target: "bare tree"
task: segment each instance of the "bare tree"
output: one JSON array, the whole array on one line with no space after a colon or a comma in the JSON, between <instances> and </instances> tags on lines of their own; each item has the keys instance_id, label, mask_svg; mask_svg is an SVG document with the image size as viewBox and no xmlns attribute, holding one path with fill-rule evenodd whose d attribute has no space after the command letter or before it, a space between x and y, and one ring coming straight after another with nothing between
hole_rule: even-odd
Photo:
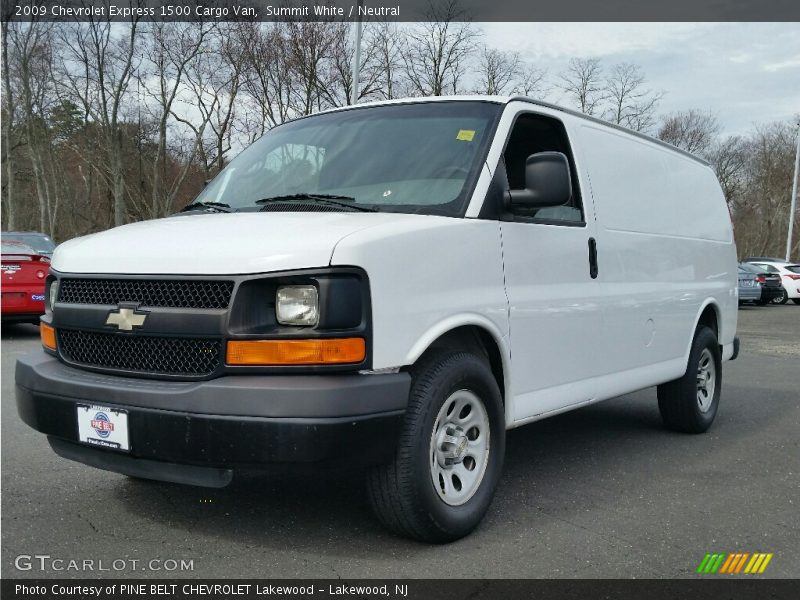
<instances>
[{"instance_id":1,"label":"bare tree","mask_svg":"<svg viewBox=\"0 0 800 600\"><path fill-rule=\"evenodd\" d=\"M459 93L462 88L462 78L467 67L468 60L475 49L478 34L468 21L468 16L457 0L444 0L439 3L430 3L425 15L426 21L418 25L407 34L408 44L404 56L405 73L412 93L417 95L434 96Z\"/></svg>"},{"instance_id":2,"label":"bare tree","mask_svg":"<svg viewBox=\"0 0 800 600\"><path fill-rule=\"evenodd\" d=\"M192 130L199 142L198 153L203 162L205 178L210 178L212 170L217 172L224 167L227 154L232 146L231 139L238 106L239 94L245 79L247 53L243 45L242 28L248 28L246 23L228 22L220 23L205 36L204 51L196 53L195 59L187 66L186 75L187 103L200 113L200 118L190 118L175 111L171 112L177 120Z\"/></svg>"},{"instance_id":3,"label":"bare tree","mask_svg":"<svg viewBox=\"0 0 800 600\"><path fill-rule=\"evenodd\" d=\"M5 170L5 175L3 183L3 200L5 204L4 212L8 229L12 230L16 228L16 198L14 192L14 182L15 178L14 163L12 156L13 151L19 144L16 139L15 125L17 109L11 79L9 53L9 30L11 23L8 19L2 21L2 69L3 79L2 84L3 88L2 101L2 159Z\"/></svg>"},{"instance_id":4,"label":"bare tree","mask_svg":"<svg viewBox=\"0 0 800 600\"><path fill-rule=\"evenodd\" d=\"M478 69L478 85L475 91L480 94L495 95L502 95L512 86L519 77L521 70L521 62L519 53L515 52L502 51L484 46L481 52Z\"/></svg>"},{"instance_id":5,"label":"bare tree","mask_svg":"<svg viewBox=\"0 0 800 600\"><path fill-rule=\"evenodd\" d=\"M710 112L694 109L679 111L664 116L657 134L658 138L674 145L689 152L703 155L712 145L720 132L720 126L716 117Z\"/></svg>"},{"instance_id":6,"label":"bare tree","mask_svg":"<svg viewBox=\"0 0 800 600\"><path fill-rule=\"evenodd\" d=\"M248 136L251 140L261 135L268 129L287 120L292 115L292 92L294 81L289 56L288 41L282 36L282 29L273 24L245 23L237 30L242 37L241 46L243 51L244 65L242 86L249 102L257 108L259 117L257 124L244 123L245 130L253 132ZM245 121L250 117L251 111L243 111Z\"/></svg>"},{"instance_id":7,"label":"bare tree","mask_svg":"<svg viewBox=\"0 0 800 600\"><path fill-rule=\"evenodd\" d=\"M52 142L48 128L48 113L55 98L50 73L53 56L53 24L34 21L29 23L14 23L4 28L4 37L9 36L4 42L4 55L10 50L12 57L4 57L8 62L8 68L4 75L10 101L15 95L19 100L24 138L33 174L39 211L39 230L52 234L58 208L59 196L59 178L56 174L57 165L52 161Z\"/></svg>"},{"instance_id":8,"label":"bare tree","mask_svg":"<svg viewBox=\"0 0 800 600\"><path fill-rule=\"evenodd\" d=\"M209 115L203 115L199 121L195 119L194 137L185 144L188 148L181 158L183 165L169 182L168 165L168 141L170 124L173 120L173 108L180 93L185 86L186 72L201 53L208 52L207 39L216 27L216 23L179 23L159 22L152 24L147 37L152 41L146 58L151 69L140 69L137 75L142 87L153 101L151 110L156 124L156 148L151 167L151 193L150 214L153 218L167 214L171 211L177 194L185 179L197 153Z\"/></svg>"},{"instance_id":9,"label":"bare tree","mask_svg":"<svg viewBox=\"0 0 800 600\"><path fill-rule=\"evenodd\" d=\"M513 84L512 91L531 97L544 96L548 90L547 80L547 70L523 62L520 66L519 73L517 81Z\"/></svg>"},{"instance_id":10,"label":"bare tree","mask_svg":"<svg viewBox=\"0 0 800 600\"><path fill-rule=\"evenodd\" d=\"M570 60L566 73L561 75L559 86L577 106L580 111L588 115L594 115L599 109L606 96L601 63L598 58L575 58Z\"/></svg>"},{"instance_id":11,"label":"bare tree","mask_svg":"<svg viewBox=\"0 0 800 600\"><path fill-rule=\"evenodd\" d=\"M403 38L396 23L382 22L377 24L366 33L370 40L369 45L373 48L374 58L376 96L386 99L401 97L407 93L402 76L404 48Z\"/></svg>"},{"instance_id":12,"label":"bare tree","mask_svg":"<svg viewBox=\"0 0 800 600\"><path fill-rule=\"evenodd\" d=\"M329 63L337 41L336 29L331 28L329 23L304 21L280 24L287 43L289 64L293 74L293 109L297 114L306 115L322 108L326 100L323 90L329 89L334 85Z\"/></svg>"},{"instance_id":13,"label":"bare tree","mask_svg":"<svg viewBox=\"0 0 800 600\"><path fill-rule=\"evenodd\" d=\"M645 87L645 77L640 67L631 63L621 63L614 66L606 81L605 95L608 106L603 117L610 122L628 127L637 131L645 131L651 128L655 121L655 112L663 93L655 92Z\"/></svg>"},{"instance_id":14,"label":"bare tree","mask_svg":"<svg viewBox=\"0 0 800 600\"><path fill-rule=\"evenodd\" d=\"M730 136L724 139L714 142L705 152L706 157L712 165L717 176L728 204L734 211L740 203L746 182L745 171L747 163L747 146L745 140L740 136Z\"/></svg>"},{"instance_id":15,"label":"bare tree","mask_svg":"<svg viewBox=\"0 0 800 600\"><path fill-rule=\"evenodd\" d=\"M783 231L789 215L796 135L796 130L786 121L756 128L747 145L746 186L734 215L737 235L737 245L743 254L773 255L782 253L786 243L785 235L776 235L776 231Z\"/></svg>"},{"instance_id":16,"label":"bare tree","mask_svg":"<svg viewBox=\"0 0 800 600\"><path fill-rule=\"evenodd\" d=\"M139 61L137 46L139 42L138 27L138 17L134 17L117 36L118 26L108 21L93 21L60 26L60 40L65 53L59 71L62 77L61 84L69 96L78 100L85 114L99 124L108 160L107 169L112 188L114 225L123 225L127 219L127 203L123 149L123 114L124 102L128 96L130 83Z\"/></svg>"},{"instance_id":17,"label":"bare tree","mask_svg":"<svg viewBox=\"0 0 800 600\"><path fill-rule=\"evenodd\" d=\"M327 25L333 37L327 62L327 75L321 83L320 94L326 106L337 107L352 104L353 78L352 66L356 49L351 42L350 27L348 23L331 23ZM377 93L381 84L381 71L378 62L378 48L373 45L374 36L370 35L371 23L366 23L364 32L359 73L358 99L365 99Z\"/></svg>"}]
</instances>

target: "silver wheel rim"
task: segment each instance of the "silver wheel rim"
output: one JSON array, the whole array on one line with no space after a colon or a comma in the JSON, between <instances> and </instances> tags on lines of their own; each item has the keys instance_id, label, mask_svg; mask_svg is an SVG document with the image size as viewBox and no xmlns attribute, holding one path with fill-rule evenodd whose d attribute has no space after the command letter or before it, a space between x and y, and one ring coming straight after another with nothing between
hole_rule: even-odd
<instances>
[{"instance_id":1,"label":"silver wheel rim","mask_svg":"<svg viewBox=\"0 0 800 600\"><path fill-rule=\"evenodd\" d=\"M435 422L430 442L430 472L433 485L440 499L448 505L457 506L466 503L479 488L484 476L490 452L490 423L488 414L484 405L477 395L468 390L458 390L449 396L440 409Z\"/></svg>"},{"instance_id":2,"label":"silver wheel rim","mask_svg":"<svg viewBox=\"0 0 800 600\"><path fill-rule=\"evenodd\" d=\"M701 412L707 412L711 407L714 396L716 381L716 367L714 359L710 350L706 347L702 352L699 359L696 379L697 383L697 401Z\"/></svg>"}]
</instances>

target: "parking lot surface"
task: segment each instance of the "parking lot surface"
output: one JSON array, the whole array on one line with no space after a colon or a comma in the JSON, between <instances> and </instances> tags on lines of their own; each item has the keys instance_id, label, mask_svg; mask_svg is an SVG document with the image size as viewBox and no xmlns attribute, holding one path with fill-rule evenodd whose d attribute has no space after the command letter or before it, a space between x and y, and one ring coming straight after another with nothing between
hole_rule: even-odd
<instances>
[{"instance_id":1,"label":"parking lot surface","mask_svg":"<svg viewBox=\"0 0 800 600\"><path fill-rule=\"evenodd\" d=\"M15 407L13 374L16 357L39 348L38 329L28 325L2 327L2 568L4 577L80 577L85 576L212 577L465 577L540 578L563 577L692 577L706 552L774 552L764 577L800 577L800 305L745 307L739 310L740 359L725 365L720 411L710 432L697 436L668 432L661 427L653 388L509 431L504 475L487 518L471 536L448 546L430 546L397 538L383 530L370 513L359 474L305 478L288 476L240 478L225 490L211 490L136 480L57 458L41 435L20 422ZM30 571L14 568L19 555L50 555L43 571L35 561ZM52 564L51 559L93 560L94 571L70 570L68 562ZM193 570L167 571L172 561L192 561Z\"/></svg>"}]
</instances>

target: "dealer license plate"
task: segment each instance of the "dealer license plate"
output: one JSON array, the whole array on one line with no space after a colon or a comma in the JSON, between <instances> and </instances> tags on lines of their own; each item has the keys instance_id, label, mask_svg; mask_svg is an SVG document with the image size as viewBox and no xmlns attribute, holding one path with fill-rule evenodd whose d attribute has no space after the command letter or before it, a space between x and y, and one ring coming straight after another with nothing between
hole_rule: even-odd
<instances>
[{"instance_id":1,"label":"dealer license plate","mask_svg":"<svg viewBox=\"0 0 800 600\"><path fill-rule=\"evenodd\" d=\"M117 450L129 451L128 416L127 411L96 405L77 405L78 437L81 443Z\"/></svg>"}]
</instances>

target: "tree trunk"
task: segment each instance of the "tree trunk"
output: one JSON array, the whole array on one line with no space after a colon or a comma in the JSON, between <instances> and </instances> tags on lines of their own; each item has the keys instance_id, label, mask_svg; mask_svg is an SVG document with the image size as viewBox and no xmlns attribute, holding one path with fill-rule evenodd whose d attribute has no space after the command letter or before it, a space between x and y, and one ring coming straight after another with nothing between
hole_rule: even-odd
<instances>
[{"instance_id":1,"label":"tree trunk","mask_svg":"<svg viewBox=\"0 0 800 600\"><path fill-rule=\"evenodd\" d=\"M113 184L114 226L119 226L124 225L127 220L127 210L125 192L125 185L120 138L120 132L116 131L112 133L112 141L110 149L111 155L111 176Z\"/></svg>"}]
</instances>

